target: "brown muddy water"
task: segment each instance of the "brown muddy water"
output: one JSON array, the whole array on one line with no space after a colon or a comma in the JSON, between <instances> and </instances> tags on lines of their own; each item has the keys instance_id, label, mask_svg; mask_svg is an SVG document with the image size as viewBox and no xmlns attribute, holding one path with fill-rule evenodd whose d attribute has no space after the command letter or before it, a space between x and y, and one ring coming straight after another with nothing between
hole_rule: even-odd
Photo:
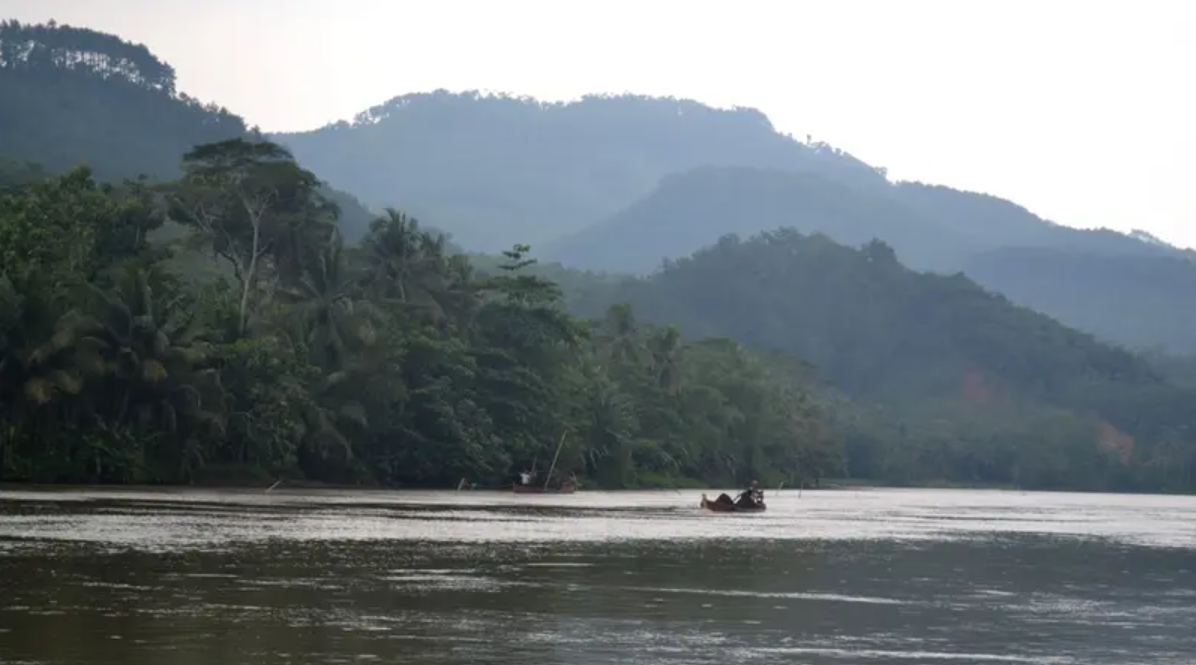
<instances>
[{"instance_id":1,"label":"brown muddy water","mask_svg":"<svg viewBox=\"0 0 1196 665\"><path fill-rule=\"evenodd\" d=\"M1003 663L1109 665L1196 663L1196 498L969 491L885 490L769 493L769 511L759 515L716 515L697 510L699 493L645 492L526 496L487 492L25 491L0 491L0 662L96 665L258 665L271 663L542 664L806 663L817 664Z\"/></svg>"}]
</instances>

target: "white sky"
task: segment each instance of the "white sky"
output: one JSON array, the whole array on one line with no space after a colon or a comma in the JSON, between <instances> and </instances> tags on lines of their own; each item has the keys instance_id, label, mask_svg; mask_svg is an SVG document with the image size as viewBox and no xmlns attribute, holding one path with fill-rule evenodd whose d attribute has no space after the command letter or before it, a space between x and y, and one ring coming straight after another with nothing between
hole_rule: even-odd
<instances>
[{"instance_id":1,"label":"white sky","mask_svg":"<svg viewBox=\"0 0 1196 665\"><path fill-rule=\"evenodd\" d=\"M758 107L783 131L829 142L902 179L915 179L1004 196L1064 225L1146 229L1171 242L1196 247L1196 2L1189 0L1068 1L1064 0L723 0L555 0L0 0L0 17L83 25L142 43L177 68L181 90L205 100L216 101L270 131L314 128L404 93L442 88L505 91L553 100L594 92L623 92L690 97L710 104Z\"/></svg>"}]
</instances>

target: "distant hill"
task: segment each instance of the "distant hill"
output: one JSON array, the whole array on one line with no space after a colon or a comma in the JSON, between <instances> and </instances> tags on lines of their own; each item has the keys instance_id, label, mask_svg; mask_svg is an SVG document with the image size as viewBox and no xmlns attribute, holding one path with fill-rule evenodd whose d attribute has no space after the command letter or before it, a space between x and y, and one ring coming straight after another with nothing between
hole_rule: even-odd
<instances>
[{"instance_id":1,"label":"distant hill","mask_svg":"<svg viewBox=\"0 0 1196 665\"><path fill-rule=\"evenodd\" d=\"M744 343L808 361L853 399L878 406L884 435L857 430L852 464L862 467L899 463L889 445L906 438L911 444L899 454L940 457L943 465L977 465L986 480L1024 483L1030 468L1073 475L1067 485L1105 486L1116 475L1118 484L1134 485L1147 474L1151 460L1176 459L1175 474L1196 471L1196 392L1175 387L1140 356L1110 346L985 290L961 274L944 276L912 272L900 265L891 247L875 241L856 251L821 236L805 236L792 229L781 229L744 241L731 235L687 258L671 261L651 277L625 280L608 287L604 298L591 295L573 305L581 313L597 312L612 303L628 303L653 323L680 325L687 334L729 336ZM950 476L968 475L956 468ZM1107 457L1092 454L1105 449Z\"/></svg>"},{"instance_id":2,"label":"distant hill","mask_svg":"<svg viewBox=\"0 0 1196 665\"><path fill-rule=\"evenodd\" d=\"M657 269L662 258L683 256L727 233L752 234L784 224L853 245L878 237L895 248L902 261L917 269L974 274L982 284L1110 341L1133 346L1161 346L1173 351L1196 351L1196 333L1177 312L1196 310L1196 293L1141 281L1120 258L1170 258L1172 266L1195 276L1194 256L1142 233L1071 229L1044 220L1017 204L992 196L919 183L890 183L884 171L824 144L800 142L778 132L757 109L715 109L693 101L635 96L591 96L572 103L545 103L526 98L441 91L400 96L346 121L311 131L275 136L328 181L374 206L396 205L447 230L469 251L493 252L515 242L527 242L548 259L584 269L641 273ZM1043 248L1067 256L1065 263L1105 274L1104 288L1060 277L1058 271L1038 270L1033 274L1047 281L1032 299L1022 295L1035 288L1017 271ZM1079 314L1076 302L1104 301L1104 310ZM1131 312L1140 320L1128 331L1122 312Z\"/></svg>"},{"instance_id":3,"label":"distant hill","mask_svg":"<svg viewBox=\"0 0 1196 665\"><path fill-rule=\"evenodd\" d=\"M145 175L155 179L171 179L180 173L179 156L196 145L256 133L238 116L218 105L202 103L177 89L173 67L155 57L145 46L92 30L54 24L31 26L8 20L0 24L0 161L34 164L50 172L58 172L86 162L99 179L115 180ZM340 205L345 236L355 238L363 233L372 215L354 198L342 192L327 191L330 197Z\"/></svg>"},{"instance_id":4,"label":"distant hill","mask_svg":"<svg viewBox=\"0 0 1196 665\"><path fill-rule=\"evenodd\" d=\"M844 244L860 245L880 236L896 248L903 261L920 267L953 268L961 252L979 247L964 232L930 220L882 193L883 189L858 187L815 173L801 173L746 167L703 167L664 178L652 193L612 216L548 247L547 256L564 264L587 269L642 274L658 268L663 259L688 255L729 233L752 235L771 228L791 225L807 233L823 233Z\"/></svg>"},{"instance_id":5,"label":"distant hill","mask_svg":"<svg viewBox=\"0 0 1196 665\"><path fill-rule=\"evenodd\" d=\"M1103 338L1137 349L1159 347L1174 353L1196 353L1196 262L1186 257L1168 256L1112 256L1095 253L1069 252L1051 248L1006 248L978 254L966 263L966 272L979 282L1004 294L1016 302L1049 314L1070 326L1094 332Z\"/></svg>"},{"instance_id":6,"label":"distant hill","mask_svg":"<svg viewBox=\"0 0 1196 665\"><path fill-rule=\"evenodd\" d=\"M1053 224L1004 199L915 183L871 187L847 184L816 173L795 173L768 169L707 167L668 177L650 194L604 220L548 247L547 256L568 266L642 274L658 268L663 258L684 256L728 233L750 235L781 226L791 226L805 233L822 233L841 243L856 246L878 237L894 248L901 261L912 268L948 274L962 270L985 287L1106 340L1137 348L1157 346L1176 352L1196 352L1196 263L1191 252L1107 230L1080 230Z\"/></svg>"},{"instance_id":7,"label":"distant hill","mask_svg":"<svg viewBox=\"0 0 1196 665\"><path fill-rule=\"evenodd\" d=\"M434 220L470 251L495 251L520 241L538 246L599 220L649 192L663 176L703 165L756 166L834 174L842 181L885 182L882 174L848 155L824 146L808 146L780 136L762 113L752 109L719 110L688 100L634 96L591 96L573 103L546 103L524 98L438 91L400 96L358 115L352 123L340 122L313 131L273 136L292 149L297 158L339 188L353 193L370 206L398 205L423 219Z\"/></svg>"}]
</instances>

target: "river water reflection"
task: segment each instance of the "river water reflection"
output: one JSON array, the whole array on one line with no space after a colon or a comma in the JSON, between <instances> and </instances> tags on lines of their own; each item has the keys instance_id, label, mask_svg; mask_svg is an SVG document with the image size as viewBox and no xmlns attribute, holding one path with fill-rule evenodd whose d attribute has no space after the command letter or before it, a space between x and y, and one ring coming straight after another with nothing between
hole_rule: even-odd
<instances>
[{"instance_id":1,"label":"river water reflection","mask_svg":"<svg viewBox=\"0 0 1196 665\"><path fill-rule=\"evenodd\" d=\"M519 496L502 493L122 491L0 491L0 662L98 665L398 662L411 664L532 663L1074 663L1081 665L1196 662L1196 502L1195 498L962 491L891 491L783 492L771 497L763 515L715 515L697 510L697 495L660 492Z\"/></svg>"}]
</instances>

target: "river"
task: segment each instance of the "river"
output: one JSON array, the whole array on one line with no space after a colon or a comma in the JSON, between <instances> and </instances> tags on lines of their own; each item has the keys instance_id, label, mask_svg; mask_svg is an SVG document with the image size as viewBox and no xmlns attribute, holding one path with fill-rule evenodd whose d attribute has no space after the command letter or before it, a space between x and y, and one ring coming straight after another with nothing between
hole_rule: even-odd
<instances>
[{"instance_id":1,"label":"river","mask_svg":"<svg viewBox=\"0 0 1196 665\"><path fill-rule=\"evenodd\" d=\"M890 663L1173 664L1196 662L1196 498L984 491L896 490L769 492L769 512L755 515L721 515L699 511L695 492L583 492L569 496L522 496L491 492L103 490L0 490L0 663L224 665L389 662L411 664L803 663L844 665Z\"/></svg>"}]
</instances>

